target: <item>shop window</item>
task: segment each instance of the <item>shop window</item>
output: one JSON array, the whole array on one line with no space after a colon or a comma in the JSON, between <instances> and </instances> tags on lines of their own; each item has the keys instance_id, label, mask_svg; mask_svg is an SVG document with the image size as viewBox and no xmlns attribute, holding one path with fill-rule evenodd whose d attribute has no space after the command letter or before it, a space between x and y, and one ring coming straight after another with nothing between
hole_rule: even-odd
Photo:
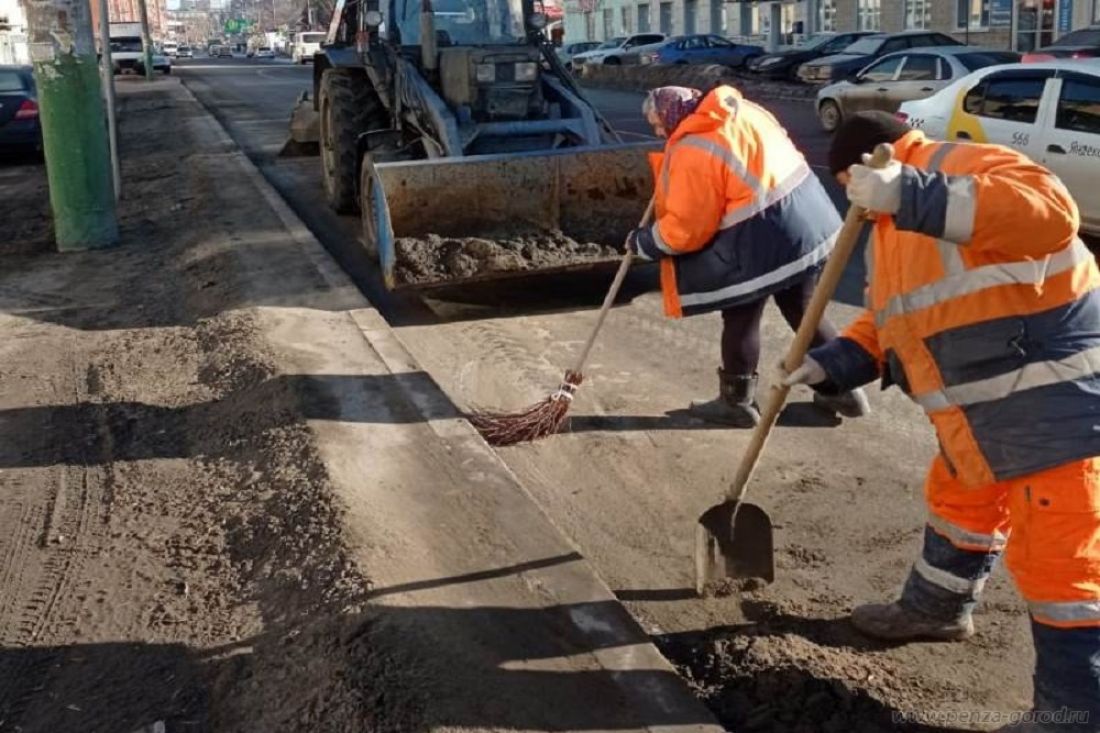
<instances>
[{"instance_id":1,"label":"shop window","mask_svg":"<svg viewBox=\"0 0 1100 733\"><path fill-rule=\"evenodd\" d=\"M907 30L914 29L928 29L931 24L932 0L905 0L905 27Z\"/></svg>"},{"instance_id":2,"label":"shop window","mask_svg":"<svg viewBox=\"0 0 1100 733\"><path fill-rule=\"evenodd\" d=\"M989 27L990 0L957 0L957 28L961 30L966 29L984 29Z\"/></svg>"},{"instance_id":3,"label":"shop window","mask_svg":"<svg viewBox=\"0 0 1100 733\"><path fill-rule=\"evenodd\" d=\"M858 0L857 11L857 29L864 31L879 31L881 23L881 0Z\"/></svg>"}]
</instances>

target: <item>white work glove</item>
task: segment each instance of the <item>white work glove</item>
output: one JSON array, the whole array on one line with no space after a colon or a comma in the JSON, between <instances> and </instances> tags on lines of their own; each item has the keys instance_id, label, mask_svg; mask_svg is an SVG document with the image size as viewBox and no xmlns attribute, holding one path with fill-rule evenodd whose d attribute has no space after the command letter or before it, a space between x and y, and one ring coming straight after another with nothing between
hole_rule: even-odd
<instances>
[{"instance_id":1,"label":"white work glove","mask_svg":"<svg viewBox=\"0 0 1100 733\"><path fill-rule=\"evenodd\" d=\"M891 161L885 168L877 169L867 165L872 157L868 154L862 156L863 164L851 165L848 171L849 179L846 190L848 199L852 204L873 212L892 215L896 213L900 206L902 179L902 165L896 161Z\"/></svg>"},{"instance_id":2,"label":"white work glove","mask_svg":"<svg viewBox=\"0 0 1100 733\"><path fill-rule=\"evenodd\" d=\"M814 385L824 382L827 378L827 374L819 362L807 355L800 366L788 374L781 360L778 366L779 376L779 383L787 387L792 387L796 385Z\"/></svg>"}]
</instances>

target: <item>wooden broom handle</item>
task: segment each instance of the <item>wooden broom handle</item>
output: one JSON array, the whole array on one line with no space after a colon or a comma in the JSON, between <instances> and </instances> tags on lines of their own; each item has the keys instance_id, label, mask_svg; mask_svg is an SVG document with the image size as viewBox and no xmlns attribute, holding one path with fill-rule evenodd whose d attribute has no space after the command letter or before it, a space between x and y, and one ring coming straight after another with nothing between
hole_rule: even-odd
<instances>
[{"instance_id":1,"label":"wooden broom handle","mask_svg":"<svg viewBox=\"0 0 1100 733\"><path fill-rule=\"evenodd\" d=\"M788 374L801 366L823 317L825 309L833 296L849 260L858 243L867 211L854 205L849 207L832 252L828 259L783 362L784 369ZM727 500L739 503L743 498L772 429L785 403L791 388L778 383L770 386L768 401L727 493ZM888 144L880 144L875 149L870 162L870 167L883 168L893 159L893 147Z\"/></svg>"},{"instance_id":2,"label":"wooden broom handle","mask_svg":"<svg viewBox=\"0 0 1100 733\"><path fill-rule=\"evenodd\" d=\"M618 294L634 256L629 247L623 256L612 283L605 297L595 325L579 355L571 372L582 373L590 352L612 306ZM648 224L653 213L655 205L655 194L651 197L637 228L643 228Z\"/></svg>"}]
</instances>

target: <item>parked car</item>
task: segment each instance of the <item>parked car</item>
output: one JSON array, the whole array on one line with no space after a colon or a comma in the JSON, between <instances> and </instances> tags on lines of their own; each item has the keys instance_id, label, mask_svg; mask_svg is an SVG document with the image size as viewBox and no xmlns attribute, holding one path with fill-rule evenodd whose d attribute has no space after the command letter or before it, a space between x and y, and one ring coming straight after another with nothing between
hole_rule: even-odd
<instances>
[{"instance_id":1,"label":"parked car","mask_svg":"<svg viewBox=\"0 0 1100 733\"><path fill-rule=\"evenodd\" d=\"M656 44L638 47L634 53L624 56L624 61L630 63L636 55L639 64L717 64L736 68L743 67L748 60L763 55L764 49L760 46L744 44L737 44L719 36L699 34L673 37Z\"/></svg>"},{"instance_id":2,"label":"parked car","mask_svg":"<svg viewBox=\"0 0 1100 733\"><path fill-rule=\"evenodd\" d=\"M556 49L556 53L559 59L566 68L572 70L572 61L574 56L593 50L601 44L597 41L584 41L564 44Z\"/></svg>"},{"instance_id":3,"label":"parked car","mask_svg":"<svg viewBox=\"0 0 1100 733\"><path fill-rule=\"evenodd\" d=\"M154 71L163 73L170 76L172 67L170 58L160 53L154 53L152 56ZM135 69L138 74L144 74L144 63L140 59L135 65Z\"/></svg>"},{"instance_id":4,"label":"parked car","mask_svg":"<svg viewBox=\"0 0 1100 733\"><path fill-rule=\"evenodd\" d=\"M273 49L267 46L262 46L255 49L254 57L258 59L273 59L275 56Z\"/></svg>"},{"instance_id":5,"label":"parked car","mask_svg":"<svg viewBox=\"0 0 1100 733\"><path fill-rule=\"evenodd\" d=\"M823 129L828 132L834 131L846 117L856 112L870 110L897 112L903 102L928 97L957 79L983 67L1019 62L1019 53L974 47L953 45L945 47L927 47L889 54L874 62L848 79L826 86L818 92L816 106L818 117Z\"/></svg>"},{"instance_id":6,"label":"parked car","mask_svg":"<svg viewBox=\"0 0 1100 733\"><path fill-rule=\"evenodd\" d=\"M180 45L177 50L177 58L193 58L194 56L192 48L188 45Z\"/></svg>"},{"instance_id":7,"label":"parked car","mask_svg":"<svg viewBox=\"0 0 1100 733\"><path fill-rule=\"evenodd\" d=\"M1058 58L1088 58L1100 56L1100 26L1096 25L1070 32L1051 44L1024 55L1024 62L1048 61Z\"/></svg>"},{"instance_id":8,"label":"parked car","mask_svg":"<svg viewBox=\"0 0 1100 733\"><path fill-rule=\"evenodd\" d=\"M584 64L597 64L618 65L622 64L624 54L641 46L646 46L659 43L665 40L664 34L656 33L645 33L628 36L616 37L603 42L596 49L581 53L573 57L572 62L574 67Z\"/></svg>"},{"instance_id":9,"label":"parked car","mask_svg":"<svg viewBox=\"0 0 1100 733\"><path fill-rule=\"evenodd\" d=\"M1014 147L1050 169L1062 180L1076 200L1081 211L1082 229L1093 234L1100 234L1100 188L1096 184L1096 162L1100 157L1100 59L1067 59L1024 65L999 65L981 69L953 83L926 99L903 103L897 116L934 139L996 143Z\"/></svg>"},{"instance_id":10,"label":"parked car","mask_svg":"<svg viewBox=\"0 0 1100 733\"><path fill-rule=\"evenodd\" d=\"M30 65L0 65L0 151L8 152L41 151L41 132L36 89Z\"/></svg>"},{"instance_id":11,"label":"parked car","mask_svg":"<svg viewBox=\"0 0 1100 733\"><path fill-rule=\"evenodd\" d=\"M218 58L232 58L233 54L232 50L229 46L223 45L211 47L210 56Z\"/></svg>"},{"instance_id":12,"label":"parked car","mask_svg":"<svg viewBox=\"0 0 1100 733\"><path fill-rule=\"evenodd\" d=\"M322 45L327 38L327 34L323 32L301 32L294 35L293 52L292 56L294 63L299 64L312 63L314 59L314 54L320 51Z\"/></svg>"},{"instance_id":13,"label":"parked car","mask_svg":"<svg viewBox=\"0 0 1100 733\"><path fill-rule=\"evenodd\" d=\"M958 41L942 33L923 31L908 31L899 33L870 35L858 40L840 53L822 57L805 63L799 68L798 78L807 83L828 83L842 80L865 66L870 62L887 54L905 50L909 48L963 45Z\"/></svg>"},{"instance_id":14,"label":"parked car","mask_svg":"<svg viewBox=\"0 0 1100 733\"><path fill-rule=\"evenodd\" d=\"M145 58L143 42L141 36L129 35L132 30L121 26L138 25L127 23L111 23L111 32L110 47L114 75L132 71L144 75L144 62ZM167 74L171 74L171 59L154 48L151 54L154 70Z\"/></svg>"},{"instance_id":15,"label":"parked car","mask_svg":"<svg viewBox=\"0 0 1100 733\"><path fill-rule=\"evenodd\" d=\"M857 40L875 33L868 31L844 33L823 33L814 35L802 46L756 56L748 61L747 68L751 71L770 78L784 78L797 79L798 68L804 63L829 55L840 53Z\"/></svg>"}]
</instances>

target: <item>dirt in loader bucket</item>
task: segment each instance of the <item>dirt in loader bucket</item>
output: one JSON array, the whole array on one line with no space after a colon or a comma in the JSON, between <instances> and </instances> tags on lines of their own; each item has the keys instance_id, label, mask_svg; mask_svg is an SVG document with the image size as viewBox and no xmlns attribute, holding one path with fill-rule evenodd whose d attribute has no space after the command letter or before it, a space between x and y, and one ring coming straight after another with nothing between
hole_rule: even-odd
<instances>
[{"instance_id":1,"label":"dirt in loader bucket","mask_svg":"<svg viewBox=\"0 0 1100 733\"><path fill-rule=\"evenodd\" d=\"M605 262L622 254L621 248L593 242L579 242L558 230L519 225L499 225L474 237L447 237L431 233L423 237L404 237L396 239L397 261L395 272L397 283L412 285L448 280L473 278L490 274L540 271L590 263Z\"/></svg>"},{"instance_id":2,"label":"dirt in loader bucket","mask_svg":"<svg viewBox=\"0 0 1100 733\"><path fill-rule=\"evenodd\" d=\"M654 186L647 154L659 148L655 142L527 153L514 153L394 163L365 163L363 211L369 216L387 287L429 290L553 273L615 271L627 234L638 224Z\"/></svg>"}]
</instances>

